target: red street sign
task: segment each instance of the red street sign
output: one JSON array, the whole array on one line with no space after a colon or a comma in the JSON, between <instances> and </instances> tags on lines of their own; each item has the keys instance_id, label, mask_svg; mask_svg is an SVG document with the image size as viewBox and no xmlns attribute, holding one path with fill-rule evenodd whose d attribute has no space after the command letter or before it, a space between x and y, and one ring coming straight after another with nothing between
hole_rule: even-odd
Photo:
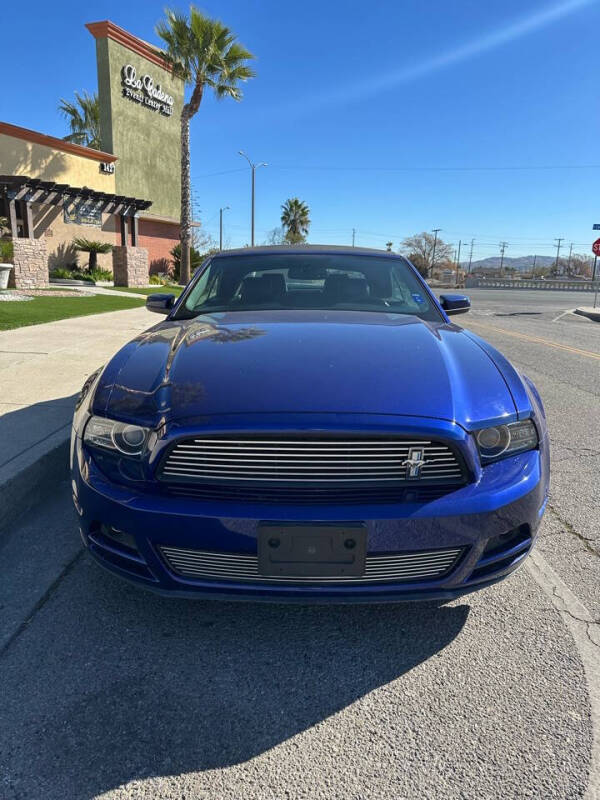
<instances>
[{"instance_id":1,"label":"red street sign","mask_svg":"<svg viewBox=\"0 0 600 800\"><path fill-rule=\"evenodd\" d=\"M600 256L600 238L593 243L592 248L593 253L597 256Z\"/></svg>"}]
</instances>

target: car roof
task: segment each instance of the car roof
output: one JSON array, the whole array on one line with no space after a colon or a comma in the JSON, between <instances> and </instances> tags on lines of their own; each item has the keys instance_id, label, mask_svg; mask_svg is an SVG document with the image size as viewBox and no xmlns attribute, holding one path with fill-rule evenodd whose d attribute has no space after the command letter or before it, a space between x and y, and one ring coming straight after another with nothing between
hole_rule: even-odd
<instances>
[{"instance_id":1,"label":"car roof","mask_svg":"<svg viewBox=\"0 0 600 800\"><path fill-rule=\"evenodd\" d=\"M300 245L275 245L248 247L222 251L214 254L213 258L232 256L242 256L280 254L319 254L334 253L360 255L383 256L395 258L403 258L401 255L385 250L349 246L306 244Z\"/></svg>"}]
</instances>

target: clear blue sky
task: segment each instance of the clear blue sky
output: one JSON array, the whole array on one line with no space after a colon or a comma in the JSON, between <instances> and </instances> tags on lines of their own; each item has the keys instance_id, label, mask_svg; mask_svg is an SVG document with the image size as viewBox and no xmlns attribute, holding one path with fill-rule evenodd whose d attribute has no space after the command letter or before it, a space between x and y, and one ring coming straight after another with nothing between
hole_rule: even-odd
<instances>
[{"instance_id":1,"label":"clear blue sky","mask_svg":"<svg viewBox=\"0 0 600 800\"><path fill-rule=\"evenodd\" d=\"M389 238L397 245L405 235L439 226L448 242L475 240L475 258L498 254L498 241L509 241L506 255L552 254L555 236L575 243L575 251L590 250L593 222L600 222L599 50L600 4L597 0L437 0L305 1L299 5L273 0L210 0L198 5L211 15L219 16L257 56L258 77L246 86L243 103L206 101L192 124L192 170L194 188L206 229L218 234L218 207L226 205L226 238L232 247L249 241L250 175L237 151L244 148L254 160L270 162L257 173L257 243L278 223L281 203L289 196L298 196L311 206L311 242L350 243L354 226L358 245L382 247ZM2 60L4 65L0 109L3 120L62 137L67 130L56 108L60 97L71 98L74 90L96 89L95 44L83 23L107 18L144 39L158 43L153 28L162 15L163 4L149 0L78 2L31 2L3 4ZM563 167L587 165L586 169L496 169L500 167ZM140 147L154 147L160 159L160 143L140 142Z\"/></svg>"}]
</instances>

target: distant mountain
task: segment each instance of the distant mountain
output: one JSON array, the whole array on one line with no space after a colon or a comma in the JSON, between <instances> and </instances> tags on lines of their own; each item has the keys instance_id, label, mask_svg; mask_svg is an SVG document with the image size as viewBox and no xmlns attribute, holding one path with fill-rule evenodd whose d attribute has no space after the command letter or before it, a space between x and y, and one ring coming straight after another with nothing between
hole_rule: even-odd
<instances>
[{"instance_id":1,"label":"distant mountain","mask_svg":"<svg viewBox=\"0 0 600 800\"><path fill-rule=\"evenodd\" d=\"M520 257L504 257L504 267L510 267L520 271L529 272L533 266L534 255ZM478 269L499 269L501 260L499 256L494 256L472 262L471 271ZM556 257L550 256L540 256L538 255L536 259L536 268L553 266ZM468 268L468 261L460 263L463 269Z\"/></svg>"}]
</instances>

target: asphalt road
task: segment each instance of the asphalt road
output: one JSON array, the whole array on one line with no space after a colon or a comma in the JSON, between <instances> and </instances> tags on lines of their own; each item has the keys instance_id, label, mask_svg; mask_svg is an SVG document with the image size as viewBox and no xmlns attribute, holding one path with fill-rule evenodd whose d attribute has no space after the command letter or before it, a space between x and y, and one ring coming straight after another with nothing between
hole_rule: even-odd
<instances>
[{"instance_id":1,"label":"asphalt road","mask_svg":"<svg viewBox=\"0 0 600 800\"><path fill-rule=\"evenodd\" d=\"M66 484L14 529L0 552L0 797L69 800L83 798L339 799L404 798L567 798L594 797L589 779L597 780L592 719L598 696L589 666L600 653L599 624L585 624L586 650L575 626L578 615L555 599L569 590L596 618L600 617L600 517L597 486L600 446L600 325L560 313L582 302L581 296L534 292L520 293L472 291L473 312L455 319L494 343L536 381L545 401L551 430L553 471L551 502L537 550L564 589L551 591L526 567L502 584L442 607L426 604L374 607L307 607L225 604L158 599L124 584L99 569L80 549Z\"/></svg>"}]
</instances>

